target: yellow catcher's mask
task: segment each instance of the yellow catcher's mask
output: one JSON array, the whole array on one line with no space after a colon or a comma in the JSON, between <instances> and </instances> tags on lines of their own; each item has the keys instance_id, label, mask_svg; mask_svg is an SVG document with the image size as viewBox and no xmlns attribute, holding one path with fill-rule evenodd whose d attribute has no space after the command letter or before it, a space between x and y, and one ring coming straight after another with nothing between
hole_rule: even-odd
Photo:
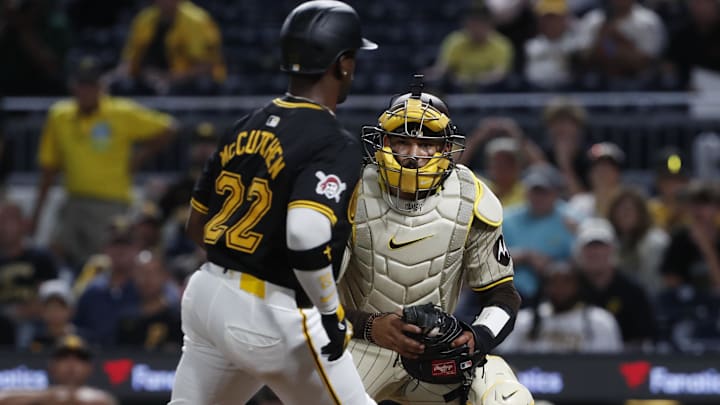
<instances>
[{"instance_id":1,"label":"yellow catcher's mask","mask_svg":"<svg viewBox=\"0 0 720 405\"><path fill-rule=\"evenodd\" d=\"M375 152L375 157L380 170L381 179L389 186L396 189L403 193L413 193L433 190L438 187L444 178L443 175L450 165L450 160L444 157L442 153L436 153L432 156L427 164L422 167L416 169L403 167L397 160L389 145Z\"/></svg>"},{"instance_id":2,"label":"yellow catcher's mask","mask_svg":"<svg viewBox=\"0 0 720 405\"><path fill-rule=\"evenodd\" d=\"M442 100L428 93L409 93L394 99L390 108L381 114L375 127L363 127L363 140L371 149L368 154L369 161L378 166L379 178L386 199L391 207L403 211L415 210L423 204L417 203L436 191L453 168L452 155L462 149L463 136L459 135L447 114L447 108ZM407 155L389 146L391 138L405 138L414 142L436 144L438 148L425 154ZM428 162L420 168L405 167L400 163L408 159Z\"/></svg>"},{"instance_id":3,"label":"yellow catcher's mask","mask_svg":"<svg viewBox=\"0 0 720 405\"><path fill-rule=\"evenodd\" d=\"M380 127L389 132L395 132L399 129L404 130L398 134L408 133L407 128L408 124L413 123L419 124L420 128L424 127L439 136L446 130L450 120L445 114L429 104L423 103L421 99L408 98L403 105L396 105L394 109L388 110L379 117L379 123Z\"/></svg>"}]
</instances>

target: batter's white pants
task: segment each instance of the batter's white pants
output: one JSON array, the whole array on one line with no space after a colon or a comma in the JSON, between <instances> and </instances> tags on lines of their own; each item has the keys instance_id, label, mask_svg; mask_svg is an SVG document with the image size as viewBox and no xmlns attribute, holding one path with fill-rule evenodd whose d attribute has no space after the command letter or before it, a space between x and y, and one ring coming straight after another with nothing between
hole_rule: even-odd
<instances>
[{"instance_id":1,"label":"batter's white pants","mask_svg":"<svg viewBox=\"0 0 720 405\"><path fill-rule=\"evenodd\" d=\"M340 359L330 362L319 351L329 340L321 324L320 315L316 309L298 309L293 291L238 272L228 271L224 273L221 267L207 263L191 277L182 301L182 326L184 334L183 354L179 362L171 398L170 405L190 404L195 405L233 404L244 405L264 385L268 385L278 396L285 405L328 404L376 404L365 392L350 354L347 350Z\"/></svg>"},{"instance_id":2,"label":"batter's white pants","mask_svg":"<svg viewBox=\"0 0 720 405\"><path fill-rule=\"evenodd\" d=\"M406 405L440 405L459 404L458 399L449 403L444 400L443 396L458 387L460 384L448 385L427 383L418 381L407 374L397 357L397 353L362 340L353 339L349 347L368 394L377 400L391 400ZM485 394L496 382L511 380L517 383L517 379L510 367L501 357L488 355L486 365L478 368L469 393L469 403L475 405L482 405Z\"/></svg>"}]
</instances>

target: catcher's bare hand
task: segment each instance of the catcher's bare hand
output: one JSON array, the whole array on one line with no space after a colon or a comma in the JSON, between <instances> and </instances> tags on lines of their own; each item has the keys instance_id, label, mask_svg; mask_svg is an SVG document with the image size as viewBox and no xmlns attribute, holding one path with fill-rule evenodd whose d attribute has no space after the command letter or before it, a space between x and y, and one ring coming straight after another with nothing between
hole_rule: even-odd
<instances>
[{"instance_id":1,"label":"catcher's bare hand","mask_svg":"<svg viewBox=\"0 0 720 405\"><path fill-rule=\"evenodd\" d=\"M374 319L372 327L372 338L381 347L392 350L398 353L402 356L413 359L417 358L419 354L423 353L425 346L416 340L409 337L404 334L406 332L414 334L418 334L423 331L418 326L406 323L402 319L402 314L392 313Z\"/></svg>"},{"instance_id":2,"label":"catcher's bare hand","mask_svg":"<svg viewBox=\"0 0 720 405\"><path fill-rule=\"evenodd\" d=\"M474 353L475 349L475 344L474 337L472 332L466 330L451 343L451 347L455 348L467 343L470 353Z\"/></svg>"}]
</instances>

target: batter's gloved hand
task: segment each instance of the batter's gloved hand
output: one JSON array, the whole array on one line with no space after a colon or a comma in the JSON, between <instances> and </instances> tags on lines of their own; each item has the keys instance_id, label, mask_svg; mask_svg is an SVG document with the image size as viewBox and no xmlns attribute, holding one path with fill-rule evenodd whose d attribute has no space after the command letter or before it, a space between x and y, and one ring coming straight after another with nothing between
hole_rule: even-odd
<instances>
[{"instance_id":1,"label":"batter's gloved hand","mask_svg":"<svg viewBox=\"0 0 720 405\"><path fill-rule=\"evenodd\" d=\"M352 324L345 319L344 309L340 305L334 314L321 315L322 324L330 340L330 342L321 349L321 353L328 356L328 361L334 361L341 357L352 337Z\"/></svg>"}]
</instances>

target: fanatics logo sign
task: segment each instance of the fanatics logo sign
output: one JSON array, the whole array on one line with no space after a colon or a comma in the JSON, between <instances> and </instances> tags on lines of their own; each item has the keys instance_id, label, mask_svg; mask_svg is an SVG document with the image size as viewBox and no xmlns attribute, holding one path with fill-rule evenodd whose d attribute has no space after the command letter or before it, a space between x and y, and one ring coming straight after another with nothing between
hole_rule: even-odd
<instances>
[{"instance_id":1,"label":"fanatics logo sign","mask_svg":"<svg viewBox=\"0 0 720 405\"><path fill-rule=\"evenodd\" d=\"M103 369L108 377L110 383L114 386L122 384L128 380L134 363L131 359L116 359L114 360L109 360L104 362Z\"/></svg>"},{"instance_id":2,"label":"fanatics logo sign","mask_svg":"<svg viewBox=\"0 0 720 405\"><path fill-rule=\"evenodd\" d=\"M651 366L650 362L644 361L638 361L634 362L628 362L620 364L619 369L620 372L623 376L628 387L632 389L635 389L647 382L648 376Z\"/></svg>"},{"instance_id":3,"label":"fanatics logo sign","mask_svg":"<svg viewBox=\"0 0 720 405\"><path fill-rule=\"evenodd\" d=\"M431 372L432 376L438 377L445 376L453 376L457 375L457 371L456 366L454 361L450 360L434 360L431 364Z\"/></svg>"}]
</instances>

